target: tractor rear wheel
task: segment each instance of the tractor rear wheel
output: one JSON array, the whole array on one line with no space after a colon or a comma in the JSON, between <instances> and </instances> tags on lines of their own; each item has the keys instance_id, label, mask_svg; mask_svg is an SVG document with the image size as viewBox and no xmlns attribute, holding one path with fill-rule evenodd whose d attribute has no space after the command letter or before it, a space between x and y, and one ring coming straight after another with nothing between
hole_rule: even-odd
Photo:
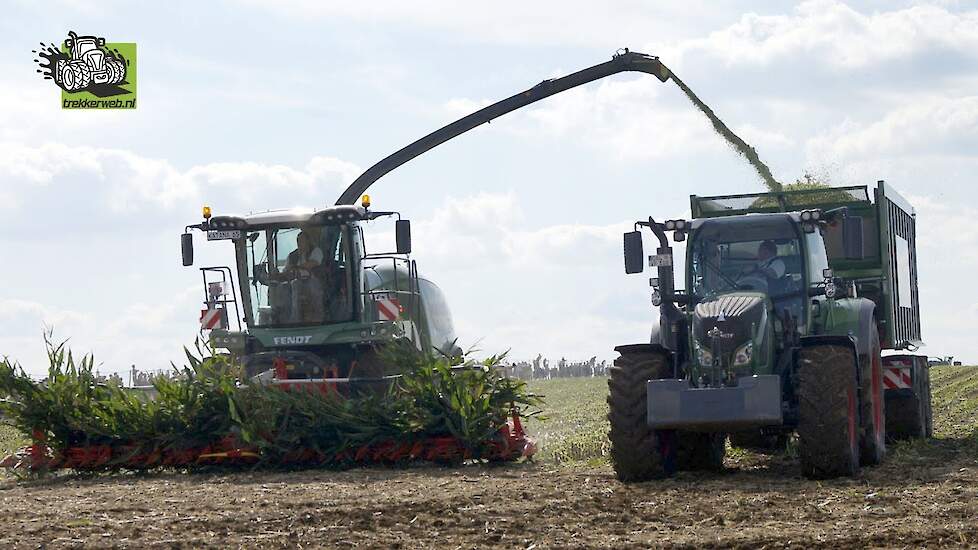
<instances>
[{"instance_id":1,"label":"tractor rear wheel","mask_svg":"<svg viewBox=\"0 0 978 550\"><path fill-rule=\"evenodd\" d=\"M805 476L813 478L826 478L855 475L859 468L859 446L857 369L854 351L847 346L827 344L807 347L801 350L798 367L799 424L797 429L799 438L799 450L802 472Z\"/></svg>"},{"instance_id":2,"label":"tractor rear wheel","mask_svg":"<svg viewBox=\"0 0 978 550\"><path fill-rule=\"evenodd\" d=\"M860 412L861 422L860 457L862 465L876 465L882 463L885 456L885 408L880 340L877 326L874 320L869 329L870 346L868 355L860 357Z\"/></svg>"},{"instance_id":3,"label":"tractor rear wheel","mask_svg":"<svg viewBox=\"0 0 978 550\"><path fill-rule=\"evenodd\" d=\"M676 463L677 469L691 471L722 471L726 444L726 434L721 432L710 432L712 433L680 431L676 434L678 441Z\"/></svg>"},{"instance_id":4,"label":"tractor rear wheel","mask_svg":"<svg viewBox=\"0 0 978 550\"><path fill-rule=\"evenodd\" d=\"M608 419L610 423L611 461L618 479L624 482L644 481L668 476L674 468L675 446L674 432L661 433L649 427L647 421L647 380L668 377L671 370L668 356L661 352L622 350L609 371Z\"/></svg>"}]
</instances>

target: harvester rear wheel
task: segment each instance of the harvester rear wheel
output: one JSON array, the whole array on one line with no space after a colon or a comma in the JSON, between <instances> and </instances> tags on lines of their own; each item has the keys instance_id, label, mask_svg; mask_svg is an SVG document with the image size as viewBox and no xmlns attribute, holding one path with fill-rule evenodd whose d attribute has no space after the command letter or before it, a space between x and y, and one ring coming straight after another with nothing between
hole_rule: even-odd
<instances>
[{"instance_id":1,"label":"harvester rear wheel","mask_svg":"<svg viewBox=\"0 0 978 550\"><path fill-rule=\"evenodd\" d=\"M819 345L803 348L800 355L798 373L799 422L797 430L799 438L799 450L802 472L805 476L813 478L826 478L855 475L859 468L858 390L857 383L856 359L851 348L839 345Z\"/></svg>"},{"instance_id":2,"label":"harvester rear wheel","mask_svg":"<svg viewBox=\"0 0 978 550\"><path fill-rule=\"evenodd\" d=\"M869 326L870 338L869 354L860 357L860 392L861 420L860 457L862 465L876 465L883 462L885 455L885 422L886 418L885 409L881 352L879 335L875 321Z\"/></svg>"},{"instance_id":3,"label":"harvester rear wheel","mask_svg":"<svg viewBox=\"0 0 978 550\"><path fill-rule=\"evenodd\" d=\"M678 444L676 466L680 470L722 471L726 444L726 434L721 432L713 432L709 433L680 431L677 434Z\"/></svg>"},{"instance_id":4,"label":"harvester rear wheel","mask_svg":"<svg viewBox=\"0 0 978 550\"><path fill-rule=\"evenodd\" d=\"M671 372L669 358L661 352L642 352L621 351L621 356L614 360L614 365L609 370L609 393L608 397L611 447L610 452L613 466L619 480L626 482L642 481L664 477L672 472L672 466L667 459L675 456L674 437L663 437L661 442L656 432L647 425L647 380L667 377Z\"/></svg>"}]
</instances>

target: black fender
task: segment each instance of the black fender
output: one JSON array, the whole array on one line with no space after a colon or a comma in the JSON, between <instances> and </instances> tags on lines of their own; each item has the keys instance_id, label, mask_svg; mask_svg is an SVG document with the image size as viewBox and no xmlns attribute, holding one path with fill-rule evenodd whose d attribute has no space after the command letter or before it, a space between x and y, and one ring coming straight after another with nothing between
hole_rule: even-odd
<instances>
[{"instance_id":1,"label":"black fender","mask_svg":"<svg viewBox=\"0 0 978 550\"><path fill-rule=\"evenodd\" d=\"M631 353L660 353L671 358L672 352L668 349L657 343L642 343L640 344L619 345L614 348L615 351L623 355Z\"/></svg>"},{"instance_id":2,"label":"black fender","mask_svg":"<svg viewBox=\"0 0 978 550\"><path fill-rule=\"evenodd\" d=\"M856 340L857 356L865 356L870 354L871 331L878 331L878 327L874 321L875 315L875 303L868 299L864 298L857 298L858 316L858 331L855 336Z\"/></svg>"}]
</instances>

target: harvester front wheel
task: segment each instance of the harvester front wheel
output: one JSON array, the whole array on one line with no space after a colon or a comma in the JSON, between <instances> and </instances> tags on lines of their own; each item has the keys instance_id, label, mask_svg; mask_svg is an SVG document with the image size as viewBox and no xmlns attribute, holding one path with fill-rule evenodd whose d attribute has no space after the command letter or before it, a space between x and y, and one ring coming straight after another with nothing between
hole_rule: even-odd
<instances>
[{"instance_id":1,"label":"harvester front wheel","mask_svg":"<svg viewBox=\"0 0 978 550\"><path fill-rule=\"evenodd\" d=\"M883 380L880 340L875 320L869 328L869 352L860 358L860 385L861 425L862 431L860 445L860 456L862 465L876 465L883 462L885 455L885 410Z\"/></svg>"},{"instance_id":2,"label":"harvester front wheel","mask_svg":"<svg viewBox=\"0 0 978 550\"><path fill-rule=\"evenodd\" d=\"M799 424L797 429L799 438L799 453L803 475L812 478L826 478L855 475L859 468L859 435L857 371L856 358L852 349L846 346L825 344L803 348L800 354L798 369Z\"/></svg>"},{"instance_id":3,"label":"harvester front wheel","mask_svg":"<svg viewBox=\"0 0 978 550\"><path fill-rule=\"evenodd\" d=\"M668 377L671 371L669 357L660 352L620 350L620 355L609 370L609 393L608 397L611 447L610 451L612 463L618 479L624 482L634 482L660 478L670 474L674 466L671 459L676 454L674 437L663 437L661 442L656 432L647 425L647 380Z\"/></svg>"}]
</instances>

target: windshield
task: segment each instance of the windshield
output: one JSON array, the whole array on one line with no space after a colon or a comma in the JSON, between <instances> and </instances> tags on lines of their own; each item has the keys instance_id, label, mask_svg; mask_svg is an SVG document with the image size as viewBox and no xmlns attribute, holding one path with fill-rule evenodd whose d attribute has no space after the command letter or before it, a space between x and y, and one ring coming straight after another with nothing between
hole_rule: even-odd
<instances>
[{"instance_id":1,"label":"windshield","mask_svg":"<svg viewBox=\"0 0 978 550\"><path fill-rule=\"evenodd\" d=\"M349 262L349 229L345 226L337 226L269 229L249 232L245 241L251 321L255 326L284 326L332 323L353 320Z\"/></svg>"},{"instance_id":2,"label":"windshield","mask_svg":"<svg viewBox=\"0 0 978 550\"><path fill-rule=\"evenodd\" d=\"M776 298L802 289L804 284L802 250L795 228L789 219L783 216L753 216L743 219L714 220L705 223L695 234L690 256L691 289L695 295L706 297L737 290L748 290L762 292Z\"/></svg>"}]
</instances>

